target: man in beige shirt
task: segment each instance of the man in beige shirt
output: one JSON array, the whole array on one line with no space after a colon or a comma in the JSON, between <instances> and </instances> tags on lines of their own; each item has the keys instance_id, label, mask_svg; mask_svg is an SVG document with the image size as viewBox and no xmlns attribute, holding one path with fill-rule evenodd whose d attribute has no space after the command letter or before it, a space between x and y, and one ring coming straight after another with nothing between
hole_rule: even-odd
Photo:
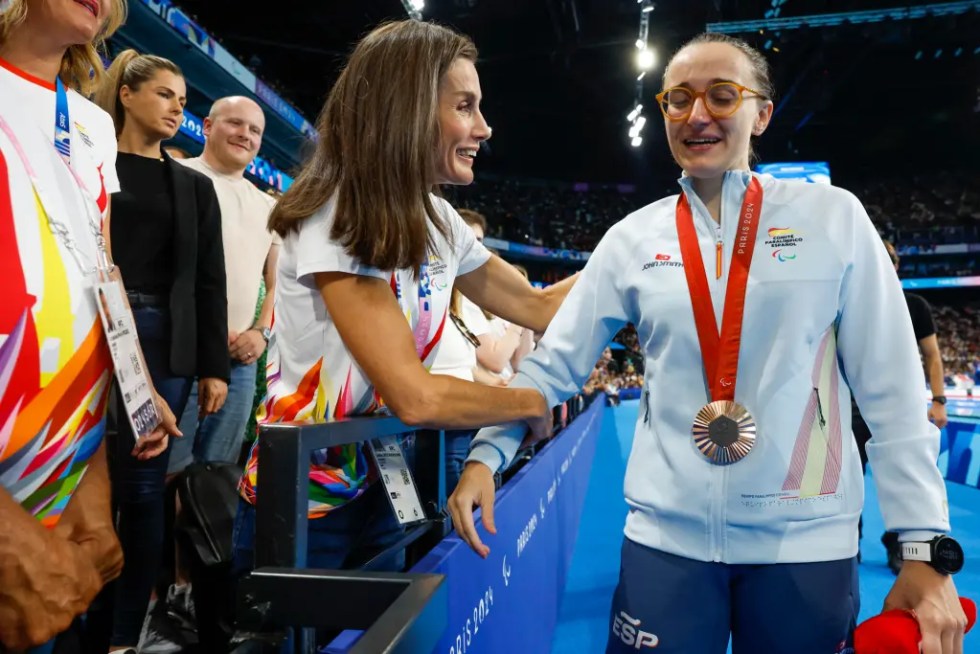
<instances>
[{"instance_id":1,"label":"man in beige shirt","mask_svg":"<svg viewBox=\"0 0 980 654\"><path fill-rule=\"evenodd\" d=\"M252 411L256 384L256 362L266 349L271 325L277 256L281 239L267 229L267 220L276 200L244 178L244 172L260 149L265 123L263 111L254 101L245 97L226 97L216 101L204 121L205 149L200 157L179 161L212 179L220 205L227 282L229 350L232 365L227 399L220 412L199 418L196 384L179 425L184 437L173 441L169 469L171 473L179 472L193 461L236 462L239 458L245 429ZM267 291L258 319L254 317L263 276Z\"/></svg>"}]
</instances>

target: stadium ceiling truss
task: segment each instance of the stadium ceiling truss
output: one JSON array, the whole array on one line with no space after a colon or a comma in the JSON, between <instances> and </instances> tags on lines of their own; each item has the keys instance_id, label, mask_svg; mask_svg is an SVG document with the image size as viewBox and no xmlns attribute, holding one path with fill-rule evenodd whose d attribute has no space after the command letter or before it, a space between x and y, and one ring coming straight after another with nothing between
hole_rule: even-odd
<instances>
[{"instance_id":1,"label":"stadium ceiling truss","mask_svg":"<svg viewBox=\"0 0 980 654\"><path fill-rule=\"evenodd\" d=\"M937 3L888 9L871 10L788 17L782 17L745 21L731 21L711 23L706 24L706 31L732 34L752 32L760 30L789 30L806 28L833 27L848 24L853 25L917 19L933 17L956 16L972 11L980 11L980 1L971 0L956 2Z\"/></svg>"}]
</instances>

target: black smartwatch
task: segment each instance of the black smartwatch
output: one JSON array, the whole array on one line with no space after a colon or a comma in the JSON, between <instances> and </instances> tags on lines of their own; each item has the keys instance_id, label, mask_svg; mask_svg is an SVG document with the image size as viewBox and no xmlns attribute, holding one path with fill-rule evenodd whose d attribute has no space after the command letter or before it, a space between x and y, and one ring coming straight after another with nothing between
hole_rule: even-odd
<instances>
[{"instance_id":1,"label":"black smartwatch","mask_svg":"<svg viewBox=\"0 0 980 654\"><path fill-rule=\"evenodd\" d=\"M927 542L902 542L902 560L907 561L924 561L940 573L947 575L953 575L960 571L964 564L964 553L962 547L955 539L944 535L940 535Z\"/></svg>"},{"instance_id":2,"label":"black smartwatch","mask_svg":"<svg viewBox=\"0 0 980 654\"><path fill-rule=\"evenodd\" d=\"M944 396L935 396L932 398L932 402L941 404L942 405L946 405L947 403L947 398Z\"/></svg>"}]
</instances>

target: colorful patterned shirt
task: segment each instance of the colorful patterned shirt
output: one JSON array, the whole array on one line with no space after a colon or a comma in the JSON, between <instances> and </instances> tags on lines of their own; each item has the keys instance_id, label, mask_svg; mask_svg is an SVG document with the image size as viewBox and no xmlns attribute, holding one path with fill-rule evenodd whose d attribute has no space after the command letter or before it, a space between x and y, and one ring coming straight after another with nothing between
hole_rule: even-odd
<instances>
[{"instance_id":1,"label":"colorful patterned shirt","mask_svg":"<svg viewBox=\"0 0 980 654\"><path fill-rule=\"evenodd\" d=\"M116 139L110 116L77 93L68 91L71 138L71 165L91 196L88 200L54 148L55 87L0 60L0 114L12 129L43 188L44 205L38 199L24 165L11 140L0 130L0 279L4 279L0 297L0 485L46 526L54 526L84 475L90 459L103 440L106 402L112 375L112 366L92 292L94 274L87 274L50 227L48 211L59 221L67 224L85 267L96 262L96 242L83 203L95 199L104 217L109 194L120 189L115 171Z\"/></svg>"},{"instance_id":2,"label":"colorful patterned shirt","mask_svg":"<svg viewBox=\"0 0 980 654\"><path fill-rule=\"evenodd\" d=\"M284 240L279 260L274 319L266 369L268 390L258 409L258 422L324 422L385 411L384 402L345 346L326 308L313 278L316 272L340 272L378 278L388 282L412 330L418 354L427 368L431 366L448 321L447 311L454 280L484 265L490 255L447 201L431 196L432 202L451 229L451 244L430 225L430 233L436 246L416 280L411 270L382 271L360 264L329 238L335 207L334 198ZM366 452L359 443L317 451L311 459L309 517L320 517L360 496L373 480ZM241 487L242 496L255 503L258 444L253 445Z\"/></svg>"}]
</instances>

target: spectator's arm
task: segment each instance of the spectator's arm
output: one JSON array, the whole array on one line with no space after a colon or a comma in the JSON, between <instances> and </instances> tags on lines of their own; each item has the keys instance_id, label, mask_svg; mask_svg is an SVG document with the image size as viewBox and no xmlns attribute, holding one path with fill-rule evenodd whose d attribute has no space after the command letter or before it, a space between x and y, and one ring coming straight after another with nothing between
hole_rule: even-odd
<instances>
[{"instance_id":1,"label":"spectator's arm","mask_svg":"<svg viewBox=\"0 0 980 654\"><path fill-rule=\"evenodd\" d=\"M512 266L494 254L483 266L457 278L455 282L460 291L477 305L506 320L539 332L545 331L565 297L578 278L579 273L545 289L537 289Z\"/></svg>"},{"instance_id":2,"label":"spectator's arm","mask_svg":"<svg viewBox=\"0 0 980 654\"><path fill-rule=\"evenodd\" d=\"M80 546L100 574L104 583L113 580L122 572L123 554L115 532L111 510L111 492L106 455L106 444L104 440L90 461L86 472L72 496L55 529L55 534Z\"/></svg>"},{"instance_id":3,"label":"spectator's arm","mask_svg":"<svg viewBox=\"0 0 980 654\"><path fill-rule=\"evenodd\" d=\"M490 332L477 335L480 345L476 352L478 363L494 374L500 374L515 353L521 342L521 336L524 330L519 325L509 324L506 328L503 336L499 338Z\"/></svg>"},{"instance_id":4,"label":"spectator's arm","mask_svg":"<svg viewBox=\"0 0 980 654\"><path fill-rule=\"evenodd\" d=\"M5 488L0 487L0 565L0 645L16 652L43 644L67 628L75 617L85 612L102 586L102 579L84 551L79 547L45 528L16 501Z\"/></svg>"},{"instance_id":5,"label":"spectator's arm","mask_svg":"<svg viewBox=\"0 0 980 654\"><path fill-rule=\"evenodd\" d=\"M266 289L266 293L255 326L261 328L266 328L271 327L273 311L275 299L275 292L277 268L280 246L277 244L272 244L268 253L263 272L264 281Z\"/></svg>"},{"instance_id":6,"label":"spectator's arm","mask_svg":"<svg viewBox=\"0 0 980 654\"><path fill-rule=\"evenodd\" d=\"M539 418L549 412L539 392L526 389L519 391L488 387L446 376L430 374L419 359L411 331L388 283L381 278L337 272L318 272L313 275L324 302L344 343L357 363L374 385L386 403L401 420L410 426L458 429L478 427L499 422ZM364 316L371 316L371 329L365 329Z\"/></svg>"},{"instance_id":7,"label":"spectator's arm","mask_svg":"<svg viewBox=\"0 0 980 654\"><path fill-rule=\"evenodd\" d=\"M478 365L473 368L473 375L475 383L493 386L506 386L506 382L499 376L488 371L481 366Z\"/></svg>"},{"instance_id":8,"label":"spectator's arm","mask_svg":"<svg viewBox=\"0 0 980 654\"><path fill-rule=\"evenodd\" d=\"M933 334L920 340L919 344L923 357L924 366L927 374L931 390L933 396L941 396L945 394L944 373L943 364L936 334Z\"/></svg>"},{"instance_id":9,"label":"spectator's arm","mask_svg":"<svg viewBox=\"0 0 980 654\"><path fill-rule=\"evenodd\" d=\"M510 359L511 366L514 371L518 371L521 362L534 348L534 333L529 329L524 329L521 334L520 343Z\"/></svg>"}]
</instances>

